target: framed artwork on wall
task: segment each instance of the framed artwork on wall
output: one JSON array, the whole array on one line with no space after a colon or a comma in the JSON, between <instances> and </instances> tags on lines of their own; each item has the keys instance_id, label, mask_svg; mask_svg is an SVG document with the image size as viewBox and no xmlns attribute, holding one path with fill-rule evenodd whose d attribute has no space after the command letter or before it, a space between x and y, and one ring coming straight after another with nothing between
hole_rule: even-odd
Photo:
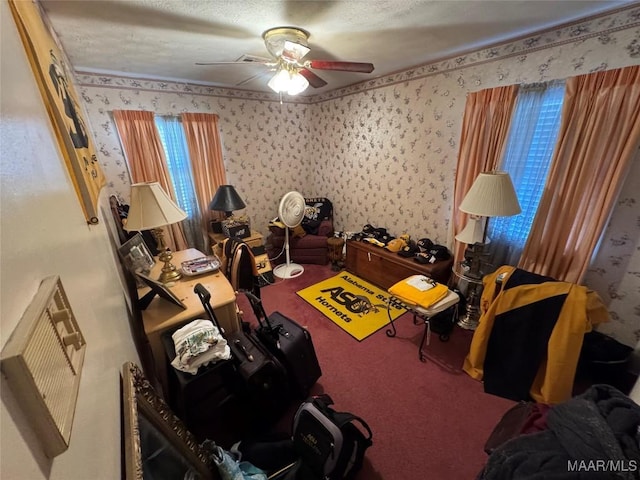
<instances>
[{"instance_id":1,"label":"framed artwork on wall","mask_svg":"<svg viewBox=\"0 0 640 480\"><path fill-rule=\"evenodd\" d=\"M94 145L72 82L63 59L63 55L44 21L37 2L9 0L9 5L53 127L61 153L88 223L98 224L97 207L99 194L106 181L96 155Z\"/></svg>"}]
</instances>

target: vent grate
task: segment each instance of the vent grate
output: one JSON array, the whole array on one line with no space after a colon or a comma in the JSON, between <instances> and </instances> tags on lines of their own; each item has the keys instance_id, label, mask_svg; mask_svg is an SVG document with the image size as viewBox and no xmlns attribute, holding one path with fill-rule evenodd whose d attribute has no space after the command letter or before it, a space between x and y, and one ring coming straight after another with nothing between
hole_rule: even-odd
<instances>
[{"instance_id":1,"label":"vent grate","mask_svg":"<svg viewBox=\"0 0 640 480\"><path fill-rule=\"evenodd\" d=\"M59 277L53 276L45 279L2 351L1 358L2 371L38 437L47 456L51 458L68 449L86 344L70 307Z\"/></svg>"}]
</instances>

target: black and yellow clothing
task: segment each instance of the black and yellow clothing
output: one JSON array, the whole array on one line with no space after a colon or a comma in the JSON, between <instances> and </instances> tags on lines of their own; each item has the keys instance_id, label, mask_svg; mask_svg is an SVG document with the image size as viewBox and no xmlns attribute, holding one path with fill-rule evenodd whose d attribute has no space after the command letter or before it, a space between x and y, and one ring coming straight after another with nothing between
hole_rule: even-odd
<instances>
[{"instance_id":1,"label":"black and yellow clothing","mask_svg":"<svg viewBox=\"0 0 640 480\"><path fill-rule=\"evenodd\" d=\"M463 368L473 378L484 381L486 392L517 400L532 399L541 403L553 404L562 402L570 398L584 334L592 330L592 326L608 320L608 313L597 293L577 284L556 281L509 266L504 266L483 279L484 288L481 301L482 315Z\"/></svg>"}]
</instances>

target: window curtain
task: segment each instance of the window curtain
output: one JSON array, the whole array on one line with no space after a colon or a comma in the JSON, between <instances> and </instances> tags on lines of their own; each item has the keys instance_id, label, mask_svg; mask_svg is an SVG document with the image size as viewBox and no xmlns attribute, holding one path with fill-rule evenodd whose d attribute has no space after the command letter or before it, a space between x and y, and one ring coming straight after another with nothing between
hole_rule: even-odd
<instances>
[{"instance_id":1,"label":"window curtain","mask_svg":"<svg viewBox=\"0 0 640 480\"><path fill-rule=\"evenodd\" d=\"M518 88L517 84L470 93L467 98L463 122L455 181L452 218L452 237L458 234L465 226L468 215L459 210L459 206L479 173L495 170L500 161L506 140L511 116L514 107ZM456 241L453 254L456 263L462 259L464 252L465 245Z\"/></svg>"},{"instance_id":2,"label":"window curtain","mask_svg":"<svg viewBox=\"0 0 640 480\"><path fill-rule=\"evenodd\" d=\"M189 155L182 124L179 118L174 116L155 116L155 121L164 149L171 179L178 205L187 213L188 217L181 222L184 234L188 245L203 252L207 251L201 234L200 221L201 217L200 208L194 193L192 172Z\"/></svg>"},{"instance_id":3,"label":"window curtain","mask_svg":"<svg viewBox=\"0 0 640 480\"><path fill-rule=\"evenodd\" d=\"M494 217L490 219L487 231L491 242L489 263L497 267L503 265L517 265L527 239L542 195L558 134L560 123L560 115L565 86L564 80L521 86L519 89L504 155L500 169L510 174L522 211L519 215L508 217Z\"/></svg>"},{"instance_id":4,"label":"window curtain","mask_svg":"<svg viewBox=\"0 0 640 480\"><path fill-rule=\"evenodd\" d=\"M132 183L151 182L158 182L168 195L175 201L175 194L172 187L162 145L154 121L154 116L153 112L137 111L127 111L117 110L112 113L128 164ZM188 248L180 222L164 228L165 242L174 252Z\"/></svg>"},{"instance_id":5,"label":"window curtain","mask_svg":"<svg viewBox=\"0 0 640 480\"><path fill-rule=\"evenodd\" d=\"M527 242L518 266L530 271L573 283L581 282L613 207L632 160L640 144L640 67L634 66L620 69L574 77L567 80L558 145L553 158L547 184Z\"/></svg>"},{"instance_id":6,"label":"window curtain","mask_svg":"<svg viewBox=\"0 0 640 480\"><path fill-rule=\"evenodd\" d=\"M209 205L219 186L226 183L226 175L224 167L221 144L219 134L218 116L214 114L200 113L183 113L181 117L188 147L190 154L194 183L194 187L201 214L201 233L204 242L208 247L209 241L207 233L210 220L219 219L221 214L210 210Z\"/></svg>"}]
</instances>

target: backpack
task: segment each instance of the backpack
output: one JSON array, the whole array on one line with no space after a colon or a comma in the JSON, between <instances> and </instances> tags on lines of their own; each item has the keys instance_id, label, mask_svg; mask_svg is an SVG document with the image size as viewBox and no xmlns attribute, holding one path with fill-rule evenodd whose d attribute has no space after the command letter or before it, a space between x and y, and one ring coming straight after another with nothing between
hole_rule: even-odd
<instances>
[{"instance_id":1,"label":"backpack","mask_svg":"<svg viewBox=\"0 0 640 480\"><path fill-rule=\"evenodd\" d=\"M333 404L332 400L327 394L312 397L301 404L294 417L293 434L293 441L295 450L304 469L318 479L335 480L353 479L362 466L366 449L372 445L372 431L366 422L359 417L347 412L337 412L329 406Z\"/></svg>"}]
</instances>

